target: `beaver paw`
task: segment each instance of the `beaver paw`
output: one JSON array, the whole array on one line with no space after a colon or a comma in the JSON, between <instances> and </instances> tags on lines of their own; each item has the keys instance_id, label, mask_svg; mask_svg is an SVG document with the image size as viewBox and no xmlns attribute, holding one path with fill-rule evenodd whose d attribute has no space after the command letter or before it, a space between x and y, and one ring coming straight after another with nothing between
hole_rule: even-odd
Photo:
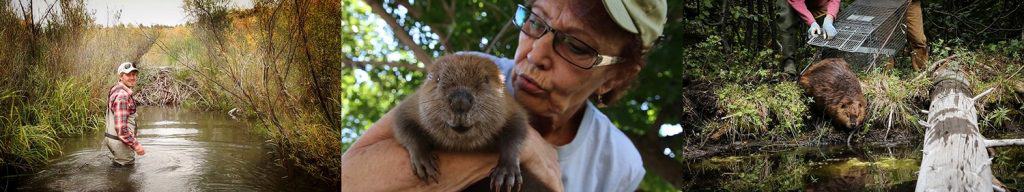
<instances>
[{"instance_id":1,"label":"beaver paw","mask_svg":"<svg viewBox=\"0 0 1024 192\"><path fill-rule=\"evenodd\" d=\"M437 166L437 158L435 155L427 153L428 154L416 155L411 156L411 162L413 171L421 181L430 183L428 182L438 183L437 176L439 174Z\"/></svg>"},{"instance_id":2,"label":"beaver paw","mask_svg":"<svg viewBox=\"0 0 1024 192\"><path fill-rule=\"evenodd\" d=\"M491 175L491 191L521 191L521 186L523 182L523 177L518 164L511 163L509 164L500 164L493 169Z\"/></svg>"}]
</instances>

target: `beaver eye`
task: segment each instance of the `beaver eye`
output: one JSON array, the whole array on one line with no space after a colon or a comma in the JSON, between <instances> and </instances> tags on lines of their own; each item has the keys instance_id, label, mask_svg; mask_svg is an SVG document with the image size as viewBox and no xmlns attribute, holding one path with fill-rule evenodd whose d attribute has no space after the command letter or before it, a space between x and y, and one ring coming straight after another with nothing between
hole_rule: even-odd
<instances>
[{"instance_id":1,"label":"beaver eye","mask_svg":"<svg viewBox=\"0 0 1024 192\"><path fill-rule=\"evenodd\" d=\"M437 85L435 87L441 88L445 88L444 87L446 83L437 78L431 80Z\"/></svg>"}]
</instances>

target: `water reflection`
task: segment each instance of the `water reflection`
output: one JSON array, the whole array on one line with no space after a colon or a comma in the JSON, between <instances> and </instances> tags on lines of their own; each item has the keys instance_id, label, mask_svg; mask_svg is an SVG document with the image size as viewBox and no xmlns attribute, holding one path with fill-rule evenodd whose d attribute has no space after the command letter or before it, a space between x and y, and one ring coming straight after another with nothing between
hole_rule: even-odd
<instances>
[{"instance_id":1,"label":"water reflection","mask_svg":"<svg viewBox=\"0 0 1024 192\"><path fill-rule=\"evenodd\" d=\"M920 144L908 143L886 147L808 147L777 150L764 150L742 151L689 161L688 169L692 178L696 178L685 191L868 191L914 191L921 155ZM1017 148L1000 148L993 161L993 171L996 177L1012 189L1021 189L1024 184L1024 163L1019 159L1024 158L1024 150Z\"/></svg>"},{"instance_id":2,"label":"water reflection","mask_svg":"<svg viewBox=\"0 0 1024 192\"><path fill-rule=\"evenodd\" d=\"M166 108L140 108L138 120L140 128L138 138L147 150L146 156L137 156L136 163L133 167L112 167L108 156L109 152L101 145L102 131L80 138L70 138L62 140L64 156L60 157L36 174L29 175L18 189L30 191L235 191L337 191L336 187L302 174L300 169L291 169L283 167L273 159L273 151L265 147L258 137L249 133L244 125L216 113L177 110Z\"/></svg>"}]
</instances>

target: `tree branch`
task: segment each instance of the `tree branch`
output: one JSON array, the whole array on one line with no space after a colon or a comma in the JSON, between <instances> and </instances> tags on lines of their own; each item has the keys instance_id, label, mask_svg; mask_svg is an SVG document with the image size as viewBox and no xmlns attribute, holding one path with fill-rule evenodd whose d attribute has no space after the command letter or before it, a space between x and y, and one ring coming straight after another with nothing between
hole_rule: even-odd
<instances>
[{"instance_id":1,"label":"tree branch","mask_svg":"<svg viewBox=\"0 0 1024 192\"><path fill-rule=\"evenodd\" d=\"M986 147L1002 147L1007 146L1024 145L1024 139L999 139L995 140L985 140L985 143Z\"/></svg>"},{"instance_id":2,"label":"tree branch","mask_svg":"<svg viewBox=\"0 0 1024 192\"><path fill-rule=\"evenodd\" d=\"M448 41L450 30L441 30L444 29L450 29L446 26L450 26L454 19L448 18L445 23L434 24L426 22L423 22L422 15L419 9L415 9L408 0L399 0L395 2L401 6L406 8L410 16L417 18L413 20L419 21L428 26L432 29L431 32L439 36L439 44L447 49L451 49L448 43Z\"/></svg>"},{"instance_id":3,"label":"tree branch","mask_svg":"<svg viewBox=\"0 0 1024 192\"><path fill-rule=\"evenodd\" d=\"M58 2L59 1L55 1L49 5L47 9L39 19L39 20L32 22L35 23L39 23L41 22L51 15L52 11L52 10L56 5ZM42 2L46 3L46 1L45 0Z\"/></svg>"},{"instance_id":4,"label":"tree branch","mask_svg":"<svg viewBox=\"0 0 1024 192\"><path fill-rule=\"evenodd\" d=\"M383 7L383 3L377 0L363 0L371 6L373 12L383 19L387 23L401 43L407 46L414 54L417 59L425 64L431 64L433 60L432 56L418 44L414 41L412 37L403 27L399 25L396 18L385 11Z\"/></svg>"},{"instance_id":5,"label":"tree branch","mask_svg":"<svg viewBox=\"0 0 1024 192\"><path fill-rule=\"evenodd\" d=\"M298 0L293 0L295 13L297 17L298 25L296 30L301 38L301 45L302 51L308 62L312 65L307 68L309 73L312 77L312 88L324 118L327 120L331 127L340 127L340 120L335 117L333 113L336 110L332 108L329 97L323 87L331 85L322 85L319 69L314 67L325 65L322 60L318 58L316 59L312 56L309 43L310 41L306 32L305 17L308 13L309 6L302 7Z\"/></svg>"},{"instance_id":6,"label":"tree branch","mask_svg":"<svg viewBox=\"0 0 1024 192\"><path fill-rule=\"evenodd\" d=\"M920 72L918 76L917 76L911 81L915 81L921 78L925 77L926 74L930 74L936 70L940 65L945 63L950 60L958 58L956 57L958 56L954 54L949 56L948 57L934 62L925 70Z\"/></svg>"},{"instance_id":7,"label":"tree branch","mask_svg":"<svg viewBox=\"0 0 1024 192\"><path fill-rule=\"evenodd\" d=\"M358 65L371 65L380 67L385 66L395 67L407 69L422 72L426 72L425 68L420 67L413 63L403 62L398 62L376 61L354 61L348 58L342 58L342 63L349 66L358 67Z\"/></svg>"},{"instance_id":8,"label":"tree branch","mask_svg":"<svg viewBox=\"0 0 1024 192\"><path fill-rule=\"evenodd\" d=\"M493 37L492 38L484 48L483 51L486 53L490 53L491 50L495 44L500 41L500 39L504 37L508 30L511 26L513 22L507 22L499 31L499 33Z\"/></svg>"}]
</instances>

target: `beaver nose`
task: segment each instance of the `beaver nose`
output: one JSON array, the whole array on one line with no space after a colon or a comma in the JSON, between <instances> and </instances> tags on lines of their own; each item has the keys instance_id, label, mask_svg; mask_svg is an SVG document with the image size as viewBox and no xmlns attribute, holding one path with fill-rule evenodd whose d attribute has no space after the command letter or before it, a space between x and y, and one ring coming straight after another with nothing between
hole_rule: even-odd
<instances>
[{"instance_id":1,"label":"beaver nose","mask_svg":"<svg viewBox=\"0 0 1024 192\"><path fill-rule=\"evenodd\" d=\"M451 103L451 108L454 113L459 114L463 114L469 111L473 104L473 98L472 94L470 94L468 90L462 89L458 89L453 92L449 98L449 102Z\"/></svg>"},{"instance_id":2,"label":"beaver nose","mask_svg":"<svg viewBox=\"0 0 1024 192\"><path fill-rule=\"evenodd\" d=\"M848 117L850 122L848 123L848 127L852 129L854 129L859 128L860 124L857 119L857 116L851 115Z\"/></svg>"}]
</instances>

